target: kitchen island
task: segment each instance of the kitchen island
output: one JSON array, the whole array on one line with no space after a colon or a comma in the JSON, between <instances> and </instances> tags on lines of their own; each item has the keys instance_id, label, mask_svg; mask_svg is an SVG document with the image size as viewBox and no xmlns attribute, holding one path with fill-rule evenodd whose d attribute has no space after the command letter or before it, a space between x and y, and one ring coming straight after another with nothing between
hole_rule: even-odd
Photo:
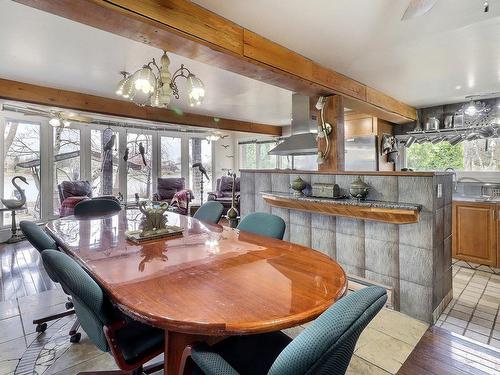
<instances>
[{"instance_id":1,"label":"kitchen island","mask_svg":"<svg viewBox=\"0 0 500 375\"><path fill-rule=\"evenodd\" d=\"M339 172L329 173L313 171L279 170L241 170L241 212L243 216L251 212L268 212L282 217L287 225L284 240L311 247L328 255L339 262L352 279L367 280L390 287L394 294L394 308L413 317L429 322L435 321L452 297L451 244L451 231L452 175L447 173L407 172ZM290 194L289 186L298 175L309 184L321 183L338 184L343 194L347 194L350 183L359 175L370 187L367 201L360 202L353 200L327 201L323 198L295 197ZM405 219L398 222L390 212L403 215Z\"/></svg>"}]
</instances>

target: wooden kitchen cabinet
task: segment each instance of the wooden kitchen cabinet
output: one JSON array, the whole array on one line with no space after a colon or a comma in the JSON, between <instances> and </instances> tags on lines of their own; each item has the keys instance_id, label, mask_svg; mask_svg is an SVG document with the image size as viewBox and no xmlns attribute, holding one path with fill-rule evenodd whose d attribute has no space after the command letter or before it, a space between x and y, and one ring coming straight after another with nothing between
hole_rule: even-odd
<instances>
[{"instance_id":1,"label":"wooden kitchen cabinet","mask_svg":"<svg viewBox=\"0 0 500 375\"><path fill-rule=\"evenodd\" d=\"M497 237L500 233L500 223L497 219L497 210L498 208L496 204L455 201L453 202L452 237L453 241L452 252L454 258L495 267L498 267L500 244Z\"/></svg>"}]
</instances>

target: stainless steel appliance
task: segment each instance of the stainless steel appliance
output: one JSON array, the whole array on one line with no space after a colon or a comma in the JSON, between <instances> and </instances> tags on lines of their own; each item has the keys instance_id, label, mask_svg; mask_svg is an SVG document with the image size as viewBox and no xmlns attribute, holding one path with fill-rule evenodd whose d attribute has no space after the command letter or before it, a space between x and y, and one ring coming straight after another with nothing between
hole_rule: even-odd
<instances>
[{"instance_id":1,"label":"stainless steel appliance","mask_svg":"<svg viewBox=\"0 0 500 375\"><path fill-rule=\"evenodd\" d=\"M377 138L374 134L369 136L362 136L345 139L345 171L373 171L377 170Z\"/></svg>"}]
</instances>

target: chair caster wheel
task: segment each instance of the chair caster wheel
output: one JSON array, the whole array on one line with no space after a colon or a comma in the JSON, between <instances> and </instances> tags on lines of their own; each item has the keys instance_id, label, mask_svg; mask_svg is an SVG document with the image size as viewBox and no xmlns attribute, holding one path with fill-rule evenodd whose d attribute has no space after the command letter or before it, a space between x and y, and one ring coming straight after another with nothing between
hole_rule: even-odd
<instances>
[{"instance_id":1,"label":"chair caster wheel","mask_svg":"<svg viewBox=\"0 0 500 375\"><path fill-rule=\"evenodd\" d=\"M74 307L73 302L66 302L65 304L65 308L68 310L73 308Z\"/></svg>"},{"instance_id":2,"label":"chair caster wheel","mask_svg":"<svg viewBox=\"0 0 500 375\"><path fill-rule=\"evenodd\" d=\"M43 324L38 324L36 327L36 332L42 333L43 332L47 329L47 323L41 323Z\"/></svg>"},{"instance_id":3,"label":"chair caster wheel","mask_svg":"<svg viewBox=\"0 0 500 375\"><path fill-rule=\"evenodd\" d=\"M78 343L80 341L81 337L81 333L79 332L71 336L70 337L70 342L73 343Z\"/></svg>"}]
</instances>

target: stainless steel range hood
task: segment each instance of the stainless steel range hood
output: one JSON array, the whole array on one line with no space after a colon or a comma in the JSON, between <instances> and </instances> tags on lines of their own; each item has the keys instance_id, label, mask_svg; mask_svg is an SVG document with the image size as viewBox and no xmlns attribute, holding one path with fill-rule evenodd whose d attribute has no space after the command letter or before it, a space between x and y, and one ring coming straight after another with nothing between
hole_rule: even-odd
<instances>
[{"instance_id":1,"label":"stainless steel range hood","mask_svg":"<svg viewBox=\"0 0 500 375\"><path fill-rule=\"evenodd\" d=\"M296 155L316 155L318 151L316 138L318 133L312 133L311 130L317 130L317 122L316 118L311 117L310 108L309 97L296 94L292 94L292 112L291 135L273 149L269 151L269 155L277 155L281 156Z\"/></svg>"}]
</instances>

